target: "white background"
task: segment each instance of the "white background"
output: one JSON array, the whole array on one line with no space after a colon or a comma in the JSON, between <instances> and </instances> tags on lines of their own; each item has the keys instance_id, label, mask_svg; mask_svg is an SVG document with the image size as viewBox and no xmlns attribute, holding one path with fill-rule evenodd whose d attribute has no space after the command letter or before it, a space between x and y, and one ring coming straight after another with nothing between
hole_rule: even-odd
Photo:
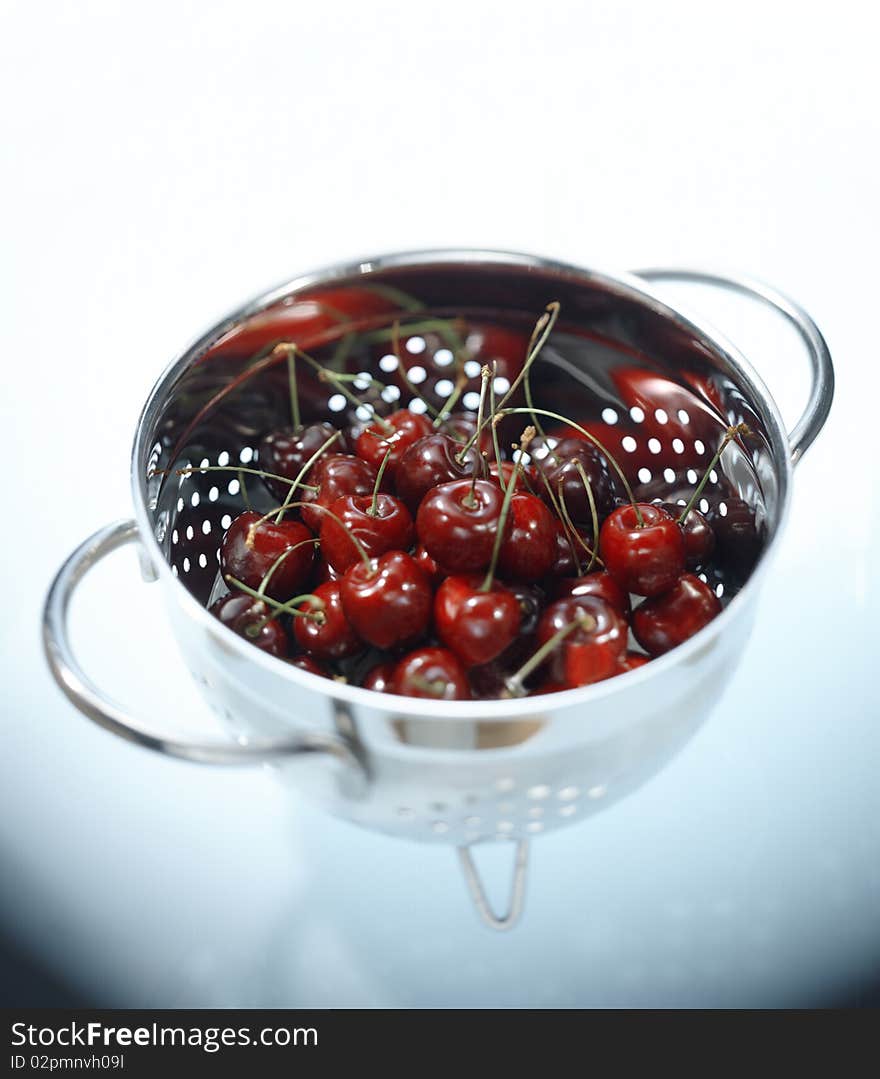
<instances>
[{"instance_id":1,"label":"white background","mask_svg":"<svg viewBox=\"0 0 880 1079\"><path fill-rule=\"evenodd\" d=\"M7 931L95 1000L114 1005L235 1004L790 1004L852 992L880 969L880 734L875 662L879 548L876 475L878 158L877 27L864 4L521 3L177 3L3 4L0 34L2 383L7 517L2 536L4 708L0 776L0 912ZM745 270L779 285L807 306L826 333L838 370L838 393L830 423L797 472L793 511L743 664L708 725L662 776L608 814L535 843L527 918L515 935L495 938L477 926L451 854L357 832L278 792L262 774L215 772L153 759L88 726L51 685L39 649L39 605L51 575L69 549L98 525L129 512L127 456L140 403L171 356L230 306L299 270L380 251L454 245L515 248L616 270L647 264L708 263ZM83 655L103 683L164 723L204 713L168 639L157 595L139 581L133 557L120 555L88 585L76 615ZM689 298L741 343L793 421L806 393L806 363L770 319L700 294Z\"/></svg>"}]
</instances>

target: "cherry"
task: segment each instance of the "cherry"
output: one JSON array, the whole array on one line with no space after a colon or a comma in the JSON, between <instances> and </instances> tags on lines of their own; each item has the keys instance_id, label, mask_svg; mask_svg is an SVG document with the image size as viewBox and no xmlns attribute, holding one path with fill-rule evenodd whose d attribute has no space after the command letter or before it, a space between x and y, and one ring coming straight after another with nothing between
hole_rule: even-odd
<instances>
[{"instance_id":1,"label":"cherry","mask_svg":"<svg viewBox=\"0 0 880 1079\"><path fill-rule=\"evenodd\" d=\"M310 656L305 654L298 654L286 660L289 664L303 670L316 675L329 678L330 675L327 669Z\"/></svg>"},{"instance_id":2,"label":"cherry","mask_svg":"<svg viewBox=\"0 0 880 1079\"><path fill-rule=\"evenodd\" d=\"M741 580L749 574L758 560L763 548L764 525L758 522L754 509L739 496L731 495L724 499L726 514L722 514L720 505L711 512L709 519L717 541L717 562L726 570L730 571Z\"/></svg>"},{"instance_id":3,"label":"cherry","mask_svg":"<svg viewBox=\"0 0 880 1079\"><path fill-rule=\"evenodd\" d=\"M691 574L683 574L671 589L642 603L634 612L632 622L634 636L640 645L652 656L661 655L687 640L713 620L721 610L721 603L713 591L697 577Z\"/></svg>"},{"instance_id":4,"label":"cherry","mask_svg":"<svg viewBox=\"0 0 880 1079\"><path fill-rule=\"evenodd\" d=\"M467 700L471 698L466 672L454 653L442 648L428 647L411 652L400 661L395 668L391 683L392 692L399 695L440 700Z\"/></svg>"},{"instance_id":5,"label":"cherry","mask_svg":"<svg viewBox=\"0 0 880 1079\"><path fill-rule=\"evenodd\" d=\"M565 527L562 522L557 519L555 523L556 534L555 539L555 558L547 576L564 578L580 574L580 567L576 564L572 546L580 556L581 551L576 541L570 540Z\"/></svg>"},{"instance_id":6,"label":"cherry","mask_svg":"<svg viewBox=\"0 0 880 1079\"><path fill-rule=\"evenodd\" d=\"M520 623L517 635L504 651L489 663L471 668L469 672L470 683L475 696L486 699L497 698L505 695L508 680L523 664L535 649L535 630L545 602L545 593L538 586L519 583L502 586L515 597L520 609Z\"/></svg>"},{"instance_id":7,"label":"cherry","mask_svg":"<svg viewBox=\"0 0 880 1079\"><path fill-rule=\"evenodd\" d=\"M369 562L359 560L347 570L340 582L340 594L344 613L354 631L364 640L380 648L388 648L412 642L424 632L430 620L432 595L429 580L413 557L401 551L391 551Z\"/></svg>"},{"instance_id":8,"label":"cherry","mask_svg":"<svg viewBox=\"0 0 880 1079\"><path fill-rule=\"evenodd\" d=\"M363 688L385 693L392 692L391 685L396 664L392 661L380 663L370 669L364 677L362 684Z\"/></svg>"},{"instance_id":9,"label":"cherry","mask_svg":"<svg viewBox=\"0 0 880 1079\"><path fill-rule=\"evenodd\" d=\"M267 575L272 572L263 592L270 598L284 600L290 598L308 578L314 558L314 536L301 522L286 519L277 524L273 519L265 519L253 511L245 511L234 520L224 535L220 549L220 563L223 576L235 578L253 589L259 589Z\"/></svg>"},{"instance_id":10,"label":"cherry","mask_svg":"<svg viewBox=\"0 0 880 1079\"><path fill-rule=\"evenodd\" d=\"M477 429L477 419L476 414L467 412L451 413L440 423L439 430L458 444L458 449L469 443L476 433ZM484 428L481 432L476 444L481 455L494 460L494 447L490 430Z\"/></svg>"},{"instance_id":11,"label":"cherry","mask_svg":"<svg viewBox=\"0 0 880 1079\"><path fill-rule=\"evenodd\" d=\"M691 570L699 569L708 562L714 550L715 544L715 535L713 529L700 511L691 508L683 522L679 522L684 538L685 547L686 567ZM671 503L660 503L660 507L678 520L684 508Z\"/></svg>"},{"instance_id":12,"label":"cherry","mask_svg":"<svg viewBox=\"0 0 880 1079\"><path fill-rule=\"evenodd\" d=\"M521 465L519 470L514 462L504 461L499 465L494 459L489 465L489 472L492 479L499 483L499 471L503 477L505 486L511 481L516 473L515 491L528 491L530 486L537 487L537 473L531 465Z\"/></svg>"},{"instance_id":13,"label":"cherry","mask_svg":"<svg viewBox=\"0 0 880 1079\"><path fill-rule=\"evenodd\" d=\"M216 601L210 608L210 612L214 615L225 625L257 647L266 652L279 657L286 657L288 650L288 637L280 621L272 617L268 605L263 601L241 593L229 593Z\"/></svg>"},{"instance_id":14,"label":"cherry","mask_svg":"<svg viewBox=\"0 0 880 1079\"><path fill-rule=\"evenodd\" d=\"M355 654L363 650L363 645L345 616L341 600L339 581L330 581L315 587L314 594L324 606L320 607L307 600L298 609L314 617L298 617L293 620L293 633L299 647L314 656L329 659L341 659Z\"/></svg>"},{"instance_id":15,"label":"cherry","mask_svg":"<svg viewBox=\"0 0 880 1079\"><path fill-rule=\"evenodd\" d=\"M601 527L599 545L600 553L606 568L626 592L644 596L653 596L665 591L672 586L685 569L685 546L682 532L675 518L657 505L642 503L622 505L609 515Z\"/></svg>"},{"instance_id":16,"label":"cherry","mask_svg":"<svg viewBox=\"0 0 880 1079\"><path fill-rule=\"evenodd\" d=\"M359 553L351 538L353 533L372 558L390 550L408 549L414 540L414 528L412 518L406 506L397 498L389 494L377 493L373 496L346 495L336 500L329 508L320 531L321 553L328 564L339 573L343 572L360 558Z\"/></svg>"},{"instance_id":17,"label":"cherry","mask_svg":"<svg viewBox=\"0 0 880 1079\"><path fill-rule=\"evenodd\" d=\"M437 633L441 640L468 667L486 664L498 656L513 642L520 625L520 608L516 597L502 585L493 582L487 590L482 590L483 581L477 576L450 576L443 582L437 592L434 603L434 620Z\"/></svg>"},{"instance_id":18,"label":"cherry","mask_svg":"<svg viewBox=\"0 0 880 1079\"><path fill-rule=\"evenodd\" d=\"M525 581L537 581L544 577L554 565L557 555L556 532L556 520L547 507L539 498L527 492L513 493L510 502L510 514L508 528L500 549L499 567L502 577Z\"/></svg>"},{"instance_id":19,"label":"cherry","mask_svg":"<svg viewBox=\"0 0 880 1079\"><path fill-rule=\"evenodd\" d=\"M580 595L556 600L547 607L538 623L537 636L539 644L544 645L555 635L580 617L580 611L589 617L589 624L576 627L560 644L550 659L551 678L572 687L587 685L608 678L618 670L619 663L626 650L628 630L626 621L616 607L596 595Z\"/></svg>"},{"instance_id":20,"label":"cherry","mask_svg":"<svg viewBox=\"0 0 880 1079\"><path fill-rule=\"evenodd\" d=\"M565 506L573 521L577 524L591 527L592 517L589 499L581 473L581 469L590 483L600 523L611 511L622 494L619 480L605 456L588 440L577 438L565 438L558 442L543 459L539 466L544 485L544 496L552 505L552 500L546 490L548 486L554 497L558 498L560 485Z\"/></svg>"},{"instance_id":21,"label":"cherry","mask_svg":"<svg viewBox=\"0 0 880 1079\"><path fill-rule=\"evenodd\" d=\"M418 545L413 555L414 559L426 575L433 585L439 584L444 577L448 575L428 553L422 545Z\"/></svg>"},{"instance_id":22,"label":"cherry","mask_svg":"<svg viewBox=\"0 0 880 1079\"><path fill-rule=\"evenodd\" d=\"M631 671L648 663L651 657L634 651L627 651L620 661L620 667L621 671Z\"/></svg>"},{"instance_id":23,"label":"cherry","mask_svg":"<svg viewBox=\"0 0 880 1079\"><path fill-rule=\"evenodd\" d=\"M494 482L478 479L473 481L461 480L442 484L425 495L417 512L416 529L419 540L430 556L443 566L456 573L474 572L486 567L491 557L503 501L503 492Z\"/></svg>"},{"instance_id":24,"label":"cherry","mask_svg":"<svg viewBox=\"0 0 880 1079\"><path fill-rule=\"evenodd\" d=\"M425 414L418 414L407 409L399 409L381 421L368 424L355 439L354 447L357 456L378 468L389 452L388 468L389 478L393 479L401 459L408 448L433 430L431 422Z\"/></svg>"},{"instance_id":25,"label":"cherry","mask_svg":"<svg viewBox=\"0 0 880 1079\"><path fill-rule=\"evenodd\" d=\"M266 471L293 480L297 478L302 468L334 434L336 439L328 449L328 453L345 453L345 436L328 422L319 422L295 428L291 426L277 428L265 434L259 443L258 458L261 467ZM279 500L283 501L289 492L289 485L267 476L263 482Z\"/></svg>"},{"instance_id":26,"label":"cherry","mask_svg":"<svg viewBox=\"0 0 880 1079\"><path fill-rule=\"evenodd\" d=\"M319 532L327 515L314 506L328 508L339 498L345 495L372 495L378 473L372 465L356 456L344 454L330 454L321 457L309 473L307 479L308 484L317 490L302 492L302 501L316 504L303 506L301 511L303 519L315 532Z\"/></svg>"},{"instance_id":27,"label":"cherry","mask_svg":"<svg viewBox=\"0 0 880 1079\"><path fill-rule=\"evenodd\" d=\"M416 513L423 497L434 487L444 483L473 476L480 468L480 456L474 448L467 450L460 462L456 456L463 448L447 435L436 431L421 438L408 447L401 458L395 475L397 494L412 512Z\"/></svg>"},{"instance_id":28,"label":"cherry","mask_svg":"<svg viewBox=\"0 0 880 1079\"><path fill-rule=\"evenodd\" d=\"M613 577L606 571L596 571L583 576L562 579L555 582L552 588L553 599L558 599L570 596L597 595L615 607L625 617L629 616L631 607L629 594L623 590Z\"/></svg>"}]
</instances>

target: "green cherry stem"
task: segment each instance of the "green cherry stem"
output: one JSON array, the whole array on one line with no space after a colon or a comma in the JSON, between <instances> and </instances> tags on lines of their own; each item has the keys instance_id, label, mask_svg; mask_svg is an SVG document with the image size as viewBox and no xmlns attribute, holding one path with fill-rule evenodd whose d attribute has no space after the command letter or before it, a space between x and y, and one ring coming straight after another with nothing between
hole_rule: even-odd
<instances>
[{"instance_id":1,"label":"green cherry stem","mask_svg":"<svg viewBox=\"0 0 880 1079\"><path fill-rule=\"evenodd\" d=\"M328 382L356 408L364 407L364 402L359 399L337 375L301 349L297 348L297 353L316 373L320 381ZM387 434L393 433L394 428L370 406L372 410L372 422L376 422ZM290 347L289 342L288 344L276 347L276 351Z\"/></svg>"},{"instance_id":2,"label":"green cherry stem","mask_svg":"<svg viewBox=\"0 0 880 1079\"><path fill-rule=\"evenodd\" d=\"M519 445L519 455L514 465L514 469L505 492L499 517L491 558L485 578L479 588L480 592L486 593L491 590L504 536L504 532L507 521L511 499L516 487L523 465L523 455L526 451L528 445L536 435L534 427L528 427L522 434Z\"/></svg>"},{"instance_id":3,"label":"green cherry stem","mask_svg":"<svg viewBox=\"0 0 880 1079\"><path fill-rule=\"evenodd\" d=\"M505 688L507 696L520 697L525 695L524 682L567 637L578 628L583 629L588 632L596 628L596 622L592 615L585 611L579 611L576 617L551 636L523 665L518 671L505 680Z\"/></svg>"},{"instance_id":4,"label":"green cherry stem","mask_svg":"<svg viewBox=\"0 0 880 1079\"><path fill-rule=\"evenodd\" d=\"M227 575L225 579L227 583L255 599L260 600L272 609L275 614L288 614L295 617L314 618L314 615L323 611L324 604L320 597L310 594L303 594L285 602L281 602L260 593L231 575ZM313 612L303 612L296 609L297 605L307 601L318 609Z\"/></svg>"},{"instance_id":5,"label":"green cherry stem","mask_svg":"<svg viewBox=\"0 0 880 1079\"><path fill-rule=\"evenodd\" d=\"M301 422L298 393L296 369L296 346L291 349L287 359L289 388L290 394L292 423L295 431L300 429Z\"/></svg>"},{"instance_id":6,"label":"green cherry stem","mask_svg":"<svg viewBox=\"0 0 880 1079\"><path fill-rule=\"evenodd\" d=\"M382 481L388 462L393 451L394 447L392 446L387 451L384 456L379 468L373 490L371 504L367 512L369 516L376 517L378 514L378 497Z\"/></svg>"},{"instance_id":7,"label":"green cherry stem","mask_svg":"<svg viewBox=\"0 0 880 1079\"><path fill-rule=\"evenodd\" d=\"M320 540L316 538L311 538L297 543L286 549L273 563L262 579L257 591L262 598L265 598L265 592L272 577L277 569L286 559L290 554L302 547L308 545L316 546L320 544Z\"/></svg>"},{"instance_id":8,"label":"green cherry stem","mask_svg":"<svg viewBox=\"0 0 880 1079\"><path fill-rule=\"evenodd\" d=\"M488 381L491 373L486 365L481 370L481 386L477 417L478 427L482 420ZM477 477L477 473L475 468L472 480L471 487L468 496L463 500L463 504L472 509L476 505L475 492L475 486ZM463 463L463 456L467 448L466 446L457 454L455 459L461 464Z\"/></svg>"},{"instance_id":9,"label":"green cherry stem","mask_svg":"<svg viewBox=\"0 0 880 1079\"><path fill-rule=\"evenodd\" d=\"M678 519L678 524L683 525L687 517L694 507L708 481L711 471L715 468L728 444L736 437L750 434L750 430L747 424L741 423L728 428L722 441L706 469L701 480Z\"/></svg>"},{"instance_id":10,"label":"green cherry stem","mask_svg":"<svg viewBox=\"0 0 880 1079\"><path fill-rule=\"evenodd\" d=\"M580 461L575 459L575 465L584 486L587 496L590 508L591 515L592 533L594 549L590 553L590 561L587 567L587 573L591 572L596 561L596 553L595 548L598 543L599 528L597 508L591 484Z\"/></svg>"},{"instance_id":11,"label":"green cherry stem","mask_svg":"<svg viewBox=\"0 0 880 1079\"><path fill-rule=\"evenodd\" d=\"M558 500L549 483L545 480L545 489L550 500L554 511L562 524L566 540L569 546L574 564L577 572L577 576L581 576L581 564L573 534L583 544L582 538L576 531L563 501ZM561 495L561 480L559 487Z\"/></svg>"},{"instance_id":12,"label":"green cherry stem","mask_svg":"<svg viewBox=\"0 0 880 1079\"><path fill-rule=\"evenodd\" d=\"M505 482L504 474L502 466L502 458L497 430L497 426L493 423L491 426L492 440L496 463L499 484L502 490L506 493L507 486ZM492 371L492 377L489 384L490 406L490 415L494 416L496 408L494 385L497 369L497 363L493 360Z\"/></svg>"},{"instance_id":13,"label":"green cherry stem","mask_svg":"<svg viewBox=\"0 0 880 1079\"><path fill-rule=\"evenodd\" d=\"M312 467L331 445L341 437L341 431L335 431L309 458L304 464L289 488L275 518L277 524L281 521L285 510L289 505L294 492L298 488L317 491L317 487L308 487L301 483ZM266 519L273 514L269 513L263 518Z\"/></svg>"},{"instance_id":14,"label":"green cherry stem","mask_svg":"<svg viewBox=\"0 0 880 1079\"><path fill-rule=\"evenodd\" d=\"M313 492L318 488L303 484L280 475L262 470L233 465L223 466L190 466L174 470L176 475L181 476L214 471L242 473L276 481Z\"/></svg>"}]
</instances>

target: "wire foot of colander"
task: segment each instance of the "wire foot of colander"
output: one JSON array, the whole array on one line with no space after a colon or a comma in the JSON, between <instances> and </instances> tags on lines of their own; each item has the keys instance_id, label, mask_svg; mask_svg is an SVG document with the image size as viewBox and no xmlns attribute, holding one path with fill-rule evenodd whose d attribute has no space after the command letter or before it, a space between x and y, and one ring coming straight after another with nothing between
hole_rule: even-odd
<instances>
[{"instance_id":1,"label":"wire foot of colander","mask_svg":"<svg viewBox=\"0 0 880 1079\"><path fill-rule=\"evenodd\" d=\"M508 910L502 915L498 915L492 910L473 859L470 846L458 847L458 854L463 873L474 904L483 923L490 928L499 931L507 931L514 927L521 915L523 908L529 845L529 840L519 840L516 845L513 875Z\"/></svg>"}]
</instances>

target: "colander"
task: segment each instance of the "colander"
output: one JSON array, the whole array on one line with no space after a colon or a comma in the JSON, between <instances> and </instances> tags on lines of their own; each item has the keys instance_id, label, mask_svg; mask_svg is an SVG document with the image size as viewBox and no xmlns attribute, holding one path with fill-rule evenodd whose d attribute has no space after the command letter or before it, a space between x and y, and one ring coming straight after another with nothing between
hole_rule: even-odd
<instances>
[{"instance_id":1,"label":"colander","mask_svg":"<svg viewBox=\"0 0 880 1079\"><path fill-rule=\"evenodd\" d=\"M702 723L728 681L749 635L760 585L786 518L793 467L817 435L827 416L833 394L833 371L827 347L813 321L799 306L760 282L701 270L659 269L616 275L520 254L464 250L389 255L307 274L255 299L214 326L170 365L151 391L136 429L131 468L135 518L103 527L72 553L51 585L44 610L44 641L49 664L61 689L81 712L120 737L169 756L218 766L261 761L308 792L331 813L390 836L456 846L478 913L491 928L508 929L521 913L529 841L542 833L584 819L633 790L674 755ZM562 304L559 320L532 373L535 405L579 419L596 433L625 469L639 499L687 500L728 424L747 423L752 436L728 447L705 488L699 507L713 519L723 558L708 581L725 604L722 614L684 645L638 669L592 686L533 698L448 702L397 697L318 677L263 653L221 624L205 609L218 587L217 551L223 531L248 499L261 511L274 505L258 479L227 469L252 467L261 432L290 420L286 372L270 348L282 339L323 355L332 348L338 367L384 380L380 396L390 403L422 408L411 387L439 403L449 391L452 352L430 319L458 319L468 347L479 345L481 326L499 325L526 336L536 317L552 299ZM106 696L81 670L66 630L69 599L84 574L110 551L137 542L145 580L161 581L172 627L186 664L231 737L203 744L162 737ZM651 290L651 281L705 283L746 295L774 309L796 328L809 356L813 380L806 411L789 435L764 384L743 356L710 327L672 308ZM511 841L515 867L508 909L492 911L471 855L475 843ZM343 418L349 403L331 385L303 377L304 418ZM404 380L377 331L397 318L402 324ZM474 409L480 364L472 362L461 407Z\"/></svg>"}]
</instances>

